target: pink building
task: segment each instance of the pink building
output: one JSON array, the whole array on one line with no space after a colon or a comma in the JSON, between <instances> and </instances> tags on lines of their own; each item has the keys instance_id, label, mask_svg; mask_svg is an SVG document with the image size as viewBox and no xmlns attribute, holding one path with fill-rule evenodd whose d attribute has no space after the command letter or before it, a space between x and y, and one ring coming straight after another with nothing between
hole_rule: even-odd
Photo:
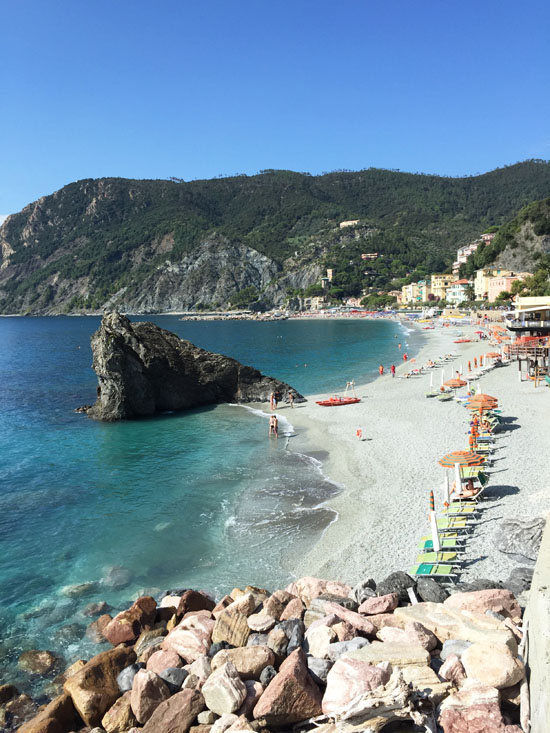
<instances>
[{"instance_id":1,"label":"pink building","mask_svg":"<svg viewBox=\"0 0 550 733\"><path fill-rule=\"evenodd\" d=\"M487 298L488 302L494 302L500 293L504 291L510 292L512 283L519 280L522 280L531 273L520 273L515 275L495 277L489 279L488 284L488 296Z\"/></svg>"}]
</instances>

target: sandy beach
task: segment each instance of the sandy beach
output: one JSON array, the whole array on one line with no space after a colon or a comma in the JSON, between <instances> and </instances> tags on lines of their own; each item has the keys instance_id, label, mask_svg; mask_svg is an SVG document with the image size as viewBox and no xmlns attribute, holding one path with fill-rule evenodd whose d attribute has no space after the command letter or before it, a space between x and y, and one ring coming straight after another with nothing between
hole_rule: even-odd
<instances>
[{"instance_id":1,"label":"sandy beach","mask_svg":"<svg viewBox=\"0 0 550 733\"><path fill-rule=\"evenodd\" d=\"M329 503L339 514L312 550L292 568L297 575L313 575L355 583L367 577L382 578L394 570L409 568L414 562L420 537L429 531L429 491L434 490L436 509L441 508L444 471L437 460L446 453L467 448L469 412L455 401L445 402L426 398L430 380L429 373L407 379L397 378L412 366L420 366L430 359L452 352L459 354L457 358L445 366L445 379L449 379L462 364L465 370L469 359L492 350L487 341L455 344L457 328L438 328L423 332L427 338L414 363L403 364L396 344L397 377L383 376L368 384L355 386L361 403L338 408L322 408L314 402L328 395L308 395L308 402L284 413L295 427L296 434L291 440L291 449L305 452L328 451L323 470L330 479L343 485L343 492ZM497 449L483 508L474 531L469 537L461 575L462 579L486 577L503 580L518 563L494 548L494 534L502 518L527 518L544 515L550 503L550 479L548 473L548 456L550 452L550 389L527 381L519 382L517 363L513 361L509 366L492 370L480 379L482 390L498 397L507 424L495 435ZM473 339L476 326L461 326L460 330ZM434 386L440 386L441 371L434 369ZM362 428L363 440L357 439L356 430Z\"/></svg>"}]
</instances>

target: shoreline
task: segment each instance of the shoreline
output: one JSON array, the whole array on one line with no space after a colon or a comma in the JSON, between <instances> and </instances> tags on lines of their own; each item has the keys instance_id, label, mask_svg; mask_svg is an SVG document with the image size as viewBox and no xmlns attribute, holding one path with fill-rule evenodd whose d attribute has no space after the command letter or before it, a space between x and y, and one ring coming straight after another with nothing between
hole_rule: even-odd
<instances>
[{"instance_id":1,"label":"shoreline","mask_svg":"<svg viewBox=\"0 0 550 733\"><path fill-rule=\"evenodd\" d=\"M394 379L385 375L355 387L363 402L337 410L318 407L314 401L326 395L307 395L308 401L292 412L297 435L291 446L293 451L310 454L323 449L329 454L321 469L328 480L343 487L343 491L327 503L337 514L339 519L327 526L309 552L289 569L297 577L308 575L337 579L353 584L369 576L382 577L397 569L406 569L414 564L419 538L428 529L429 491L434 490L436 509L440 506L444 471L436 461L446 452L465 448L467 444L468 420L466 411L454 401L443 403L423 396L429 388L429 373L407 379ZM498 450L487 493L496 500L484 504L483 518L469 540L461 579L485 577L504 579L518 563L494 548L494 535L500 519L544 516L550 501L550 485L544 485L545 456L550 450L550 434L545 435L545 414L550 413L550 393L527 382L518 383L515 363L492 371L481 378L482 390L498 396L505 417L515 418L511 429L496 435ZM467 360L491 350L488 341L453 344L455 327L422 332L426 338L415 358L414 366L421 366L427 359L453 352L460 355L445 367L445 379L450 378L462 363L466 371ZM397 377L409 368L410 361L397 367ZM441 368L434 371L434 387L439 385ZM460 325L460 329L472 334L476 326ZM362 428L364 440L359 440L354 433Z\"/></svg>"}]
</instances>

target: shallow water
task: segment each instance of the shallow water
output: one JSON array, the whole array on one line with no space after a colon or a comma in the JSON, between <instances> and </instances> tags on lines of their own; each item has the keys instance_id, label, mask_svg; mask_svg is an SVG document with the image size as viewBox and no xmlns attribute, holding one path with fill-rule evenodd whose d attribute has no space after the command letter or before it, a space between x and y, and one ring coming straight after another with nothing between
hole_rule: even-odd
<instances>
[{"instance_id":1,"label":"shallow water","mask_svg":"<svg viewBox=\"0 0 550 733\"><path fill-rule=\"evenodd\" d=\"M73 411L75 407L94 400L96 379L90 365L89 337L99 324L99 318L0 318L0 559L0 650L6 677L22 683L14 666L21 649L42 648L63 651L67 662L96 653L98 646L81 638L89 621L81 612L89 601L105 600L117 610L145 591L154 595L170 587L201 587L220 594L246 582L271 587L287 582L293 559L304 552L335 517L329 500L340 489L324 478L319 460L292 452L292 425L281 419L282 434L278 441L267 439L267 414L230 404L137 421L103 425ZM412 338L396 323L384 321L289 321L265 324L249 322L183 322L173 316L155 316L150 319L207 349L224 353L290 383L301 393L341 390L349 378L360 382L375 378L379 362L389 365L397 353L396 342ZM76 598L67 585L90 583ZM287 407L281 418L293 417Z\"/></svg>"}]
</instances>

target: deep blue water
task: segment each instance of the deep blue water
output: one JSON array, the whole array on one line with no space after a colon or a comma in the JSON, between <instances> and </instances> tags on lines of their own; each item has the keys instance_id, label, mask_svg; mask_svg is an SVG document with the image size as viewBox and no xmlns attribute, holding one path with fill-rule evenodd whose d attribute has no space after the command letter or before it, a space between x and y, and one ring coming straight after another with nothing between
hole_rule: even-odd
<instances>
[{"instance_id":1,"label":"deep blue water","mask_svg":"<svg viewBox=\"0 0 550 733\"><path fill-rule=\"evenodd\" d=\"M99 650L81 635L91 619L83 617L82 608L91 601L105 600L117 610L145 591L154 594L171 587L198 587L221 593L246 582L271 587L287 581L294 557L311 545L335 515L325 503L339 490L324 478L316 461L292 451L292 429L281 422L287 439L267 440L267 416L240 407L227 405L139 421L103 424L73 412L76 406L94 401L96 379L91 367L90 334L99 326L99 317L0 318L0 660L17 682L14 664L21 649L44 648L62 651L68 662ZM151 320L204 348L224 353L290 383L303 394L341 390L347 380L366 381L376 377L379 362L389 366L397 357L396 342L411 339L397 323L384 321L184 322L173 316L154 316ZM74 598L65 586L90 582L87 593ZM292 410L279 413L291 419Z\"/></svg>"}]
</instances>

